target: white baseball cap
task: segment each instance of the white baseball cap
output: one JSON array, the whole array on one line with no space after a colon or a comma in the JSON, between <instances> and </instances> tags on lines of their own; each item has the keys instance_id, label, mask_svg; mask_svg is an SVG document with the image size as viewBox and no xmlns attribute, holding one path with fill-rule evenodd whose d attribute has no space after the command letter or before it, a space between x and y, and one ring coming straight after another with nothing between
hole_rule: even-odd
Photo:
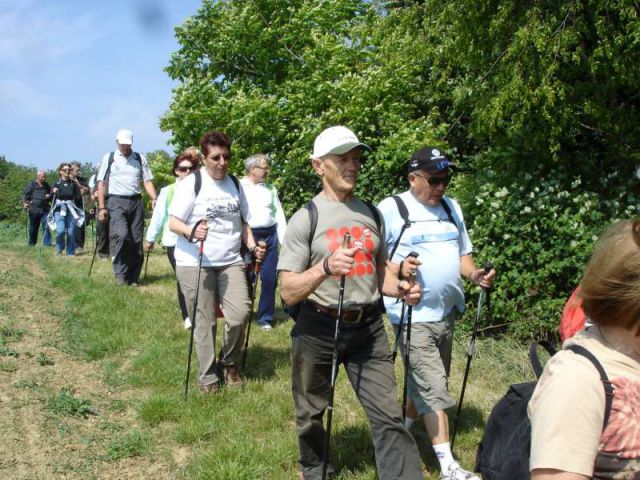
<instances>
[{"instance_id":1,"label":"white baseball cap","mask_svg":"<svg viewBox=\"0 0 640 480\"><path fill-rule=\"evenodd\" d=\"M315 139L313 153L310 158L318 158L328 154L342 155L355 148L360 147L369 151L372 149L369 146L360 142L356 135L349 129L343 126L333 126L322 131Z\"/></svg>"},{"instance_id":2,"label":"white baseball cap","mask_svg":"<svg viewBox=\"0 0 640 480\"><path fill-rule=\"evenodd\" d=\"M117 132L116 139L117 143L123 145L132 145L133 141L133 135L131 131L131 130L126 129L122 129Z\"/></svg>"}]
</instances>

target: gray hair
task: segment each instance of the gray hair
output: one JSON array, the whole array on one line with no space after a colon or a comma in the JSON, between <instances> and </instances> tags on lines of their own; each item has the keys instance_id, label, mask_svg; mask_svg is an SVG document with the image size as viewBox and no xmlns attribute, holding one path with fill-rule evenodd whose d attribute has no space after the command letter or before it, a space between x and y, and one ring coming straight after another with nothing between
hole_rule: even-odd
<instances>
[{"instance_id":1,"label":"gray hair","mask_svg":"<svg viewBox=\"0 0 640 480\"><path fill-rule=\"evenodd\" d=\"M259 161L264 159L267 163L268 163L270 159L268 154L258 153L260 154L255 154L250 156L245 159L244 163L246 172L249 173L252 168L256 166Z\"/></svg>"}]
</instances>

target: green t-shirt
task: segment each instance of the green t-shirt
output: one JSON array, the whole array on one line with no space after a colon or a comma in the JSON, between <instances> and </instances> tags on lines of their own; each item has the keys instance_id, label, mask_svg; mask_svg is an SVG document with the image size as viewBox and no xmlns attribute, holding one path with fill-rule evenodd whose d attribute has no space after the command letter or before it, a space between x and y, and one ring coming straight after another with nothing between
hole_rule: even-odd
<instances>
[{"instance_id":1,"label":"green t-shirt","mask_svg":"<svg viewBox=\"0 0 640 480\"><path fill-rule=\"evenodd\" d=\"M288 224L278 263L278 270L300 273L321 261L330 253L341 246L343 236L348 230L351 234L351 246L360 245L361 249L356 254L354 266L346 279L344 295L344 306L347 310L351 304L363 305L375 302L379 299L378 280L376 270L377 264L386 264L387 253L381 241L384 237L384 223L379 231L371 212L365 203L354 198L344 203L327 199L322 193L313 199L318 211L318 221L311 248L308 243L310 226L308 209L302 208L296 212ZM337 307L339 291L339 276L332 276L323 281L308 299L324 306Z\"/></svg>"}]
</instances>

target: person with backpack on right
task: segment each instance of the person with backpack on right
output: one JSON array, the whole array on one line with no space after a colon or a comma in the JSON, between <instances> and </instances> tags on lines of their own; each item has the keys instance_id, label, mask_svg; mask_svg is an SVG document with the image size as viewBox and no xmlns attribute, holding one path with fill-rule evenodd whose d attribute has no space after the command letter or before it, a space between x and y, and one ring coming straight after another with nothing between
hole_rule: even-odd
<instances>
[{"instance_id":1,"label":"person with backpack on right","mask_svg":"<svg viewBox=\"0 0 640 480\"><path fill-rule=\"evenodd\" d=\"M428 147L415 151L408 165L408 178L410 189L396 196L384 199L378 206L387 227L385 239L391 261L401 264L401 278L408 278L410 270L417 269L417 280L425 289L419 304L412 308L411 344L409 349L408 402L405 424L409 428L417 416L423 417L426 430L441 468L441 480L478 480L477 476L461 468L452 455L449 439L449 427L446 409L454 406L455 402L448 392L448 381L452 354L454 323L463 311L465 304L461 276L480 287L489 288L495 275L495 269L487 273L481 268L477 268L471 255L472 247L458 202L445 195L455 165L437 148ZM407 315L403 306L396 298L384 297L385 308L396 334L405 340L407 332ZM404 341L399 341L400 347L404 354ZM412 252L418 253L418 258L410 256ZM402 331L399 331L403 312Z\"/></svg>"},{"instance_id":2,"label":"person with backpack on right","mask_svg":"<svg viewBox=\"0 0 640 480\"><path fill-rule=\"evenodd\" d=\"M581 281L579 293L586 316L594 325L580 332L564 343L563 349L548 361L528 406L531 429L531 445L529 467L532 480L640 479L640 219L633 221L620 221L609 227L599 239ZM580 347L595 359L595 363L572 349Z\"/></svg>"},{"instance_id":3,"label":"person with backpack on right","mask_svg":"<svg viewBox=\"0 0 640 480\"><path fill-rule=\"evenodd\" d=\"M145 156L132 150L133 136L131 130L123 129L117 132L116 139L117 150L104 155L96 178L98 189L98 218L101 223L109 222L109 229L113 254L112 262L116 285L137 286L144 261L143 247L144 209L141 193L141 182L151 199L152 207L156 204L156 191L152 182L153 176Z\"/></svg>"},{"instance_id":4,"label":"person with backpack on right","mask_svg":"<svg viewBox=\"0 0 640 480\"><path fill-rule=\"evenodd\" d=\"M169 210L169 228L178 235L175 250L176 272L180 287L185 297L189 317L193 322L193 337L199 365L198 382L202 394L214 394L220 391L222 380L229 387L239 388L243 385L239 364L242 354L246 324L250 311L250 301L241 247L243 242L255 258L263 260L265 249L256 243L249 226L245 221L248 211L248 207L242 186L237 178L227 173L231 156L231 140L224 132L211 131L204 134L200 141L201 152L204 157L204 166L181 181L177 186ZM221 303L224 314L224 330L221 349L216 349L216 328L215 307L217 302ZM198 295L197 316L193 311L197 291ZM202 244L202 255L198 248Z\"/></svg>"}]
</instances>

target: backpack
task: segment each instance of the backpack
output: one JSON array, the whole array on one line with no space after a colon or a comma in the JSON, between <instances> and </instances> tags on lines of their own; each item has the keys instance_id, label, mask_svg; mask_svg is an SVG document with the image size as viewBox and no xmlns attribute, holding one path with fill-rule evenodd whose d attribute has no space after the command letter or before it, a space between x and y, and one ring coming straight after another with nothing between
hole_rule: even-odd
<instances>
[{"instance_id":1,"label":"backpack","mask_svg":"<svg viewBox=\"0 0 640 480\"><path fill-rule=\"evenodd\" d=\"M317 226L318 220L318 214L317 207L311 199L304 207L308 212L310 226L308 240L308 244L311 250L311 247ZM281 298L281 302L284 310L294 321L297 320L302 302L289 305ZM374 219L378 229L380 232L381 224L381 220L378 212L375 206L369 202L362 200L369 209ZM311 265L311 259L310 257L307 266L307 270Z\"/></svg>"},{"instance_id":2,"label":"backpack","mask_svg":"<svg viewBox=\"0 0 640 480\"><path fill-rule=\"evenodd\" d=\"M530 360L536 376L537 381L511 385L507 393L498 402L494 407L486 423L482 440L478 448L476 459L475 471L481 473L483 480L529 480L530 476L529 467L531 440L531 426L527 413L527 407L542 371L542 367L537 355L537 345L543 346L551 355L555 354L555 349L546 342L534 343L530 346ZM603 424L603 431L607 424L611 409L613 394L613 388L603 368L595 356L582 346L576 345L571 345L566 348L588 359L598 371L605 390L605 412Z\"/></svg>"},{"instance_id":3,"label":"backpack","mask_svg":"<svg viewBox=\"0 0 640 480\"><path fill-rule=\"evenodd\" d=\"M390 261L398 247L403 234L406 229L410 227L413 222L409 220L409 214L405 203L399 195L394 195L392 197L396 204L400 215L404 222L402 228L394 245L389 255ZM441 204L450 222L455 226L459 232L460 228L458 224L455 220L452 214L451 208L445 198L443 196Z\"/></svg>"}]
</instances>

